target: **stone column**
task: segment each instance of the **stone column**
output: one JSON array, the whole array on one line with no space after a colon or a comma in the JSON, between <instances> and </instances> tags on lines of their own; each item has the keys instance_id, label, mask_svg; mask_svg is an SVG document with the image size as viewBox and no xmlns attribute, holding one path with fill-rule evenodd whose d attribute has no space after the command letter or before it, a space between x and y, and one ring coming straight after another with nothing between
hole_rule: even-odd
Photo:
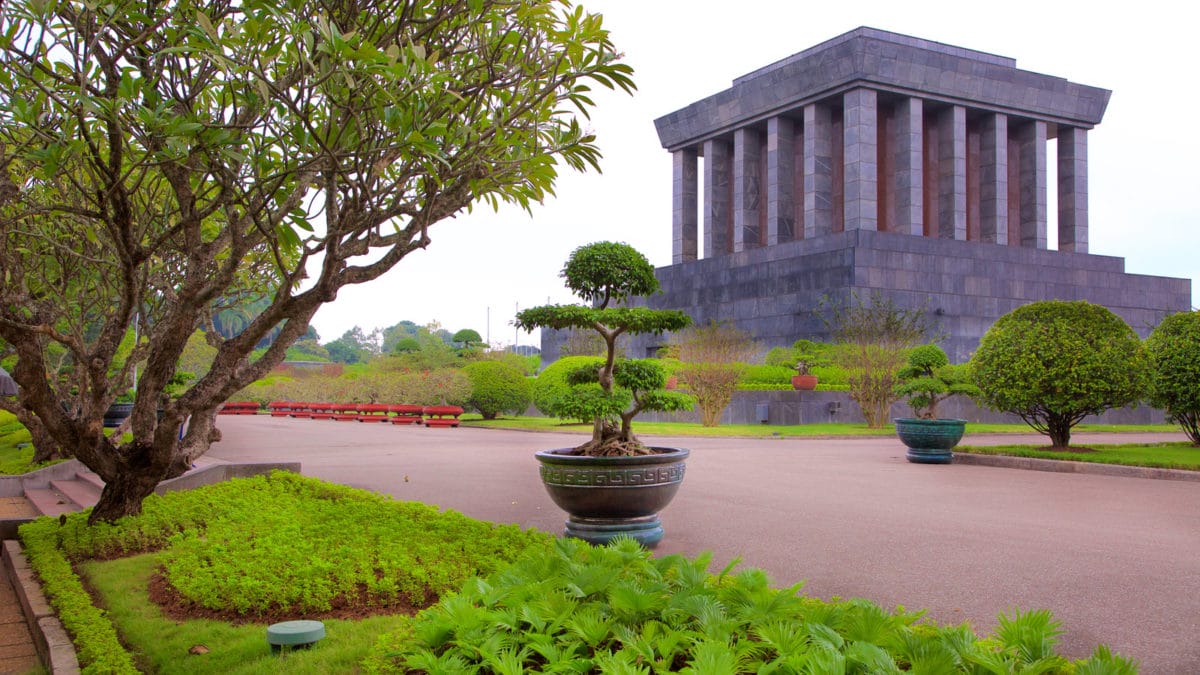
<instances>
[{"instance_id":1,"label":"stone column","mask_svg":"<svg viewBox=\"0 0 1200 675\"><path fill-rule=\"evenodd\" d=\"M895 223L897 231L922 237L924 216L923 197L923 152L924 148L923 131L923 100L916 98L910 98L896 105L895 131L895 174L893 179L895 187Z\"/></svg>"},{"instance_id":2,"label":"stone column","mask_svg":"<svg viewBox=\"0 0 1200 675\"><path fill-rule=\"evenodd\" d=\"M767 167L767 197L766 201L767 215L767 245L774 245L783 242L792 241L795 237L795 197L794 193L795 131L794 123L791 119L780 117L768 118L768 127L766 143Z\"/></svg>"},{"instance_id":3,"label":"stone column","mask_svg":"<svg viewBox=\"0 0 1200 675\"><path fill-rule=\"evenodd\" d=\"M1019 146L1019 239L1021 247L1047 249L1047 164L1046 153L1047 131L1046 123L1042 121L1032 121L1021 126L1017 131L1017 139Z\"/></svg>"},{"instance_id":4,"label":"stone column","mask_svg":"<svg viewBox=\"0 0 1200 675\"><path fill-rule=\"evenodd\" d=\"M672 213L672 260L673 264L696 260L698 253L698 177L697 164L698 154L695 146L673 152Z\"/></svg>"},{"instance_id":5,"label":"stone column","mask_svg":"<svg viewBox=\"0 0 1200 675\"><path fill-rule=\"evenodd\" d=\"M844 112L843 150L844 162L844 217L845 229L878 230L878 116L876 91L860 88L846 92L843 96Z\"/></svg>"},{"instance_id":6,"label":"stone column","mask_svg":"<svg viewBox=\"0 0 1200 675\"><path fill-rule=\"evenodd\" d=\"M980 239L985 243L1008 244L1008 133L1007 116L999 113L986 115L980 125L981 136L979 169L980 181Z\"/></svg>"},{"instance_id":7,"label":"stone column","mask_svg":"<svg viewBox=\"0 0 1200 675\"><path fill-rule=\"evenodd\" d=\"M966 240L967 201L966 196L966 112L963 106L952 106L940 112L937 121L938 145L938 179L937 234L939 238Z\"/></svg>"},{"instance_id":8,"label":"stone column","mask_svg":"<svg viewBox=\"0 0 1200 675\"><path fill-rule=\"evenodd\" d=\"M1057 179L1058 183L1058 247L1060 251L1088 253L1088 217L1087 134L1086 129L1059 126L1058 133Z\"/></svg>"},{"instance_id":9,"label":"stone column","mask_svg":"<svg viewBox=\"0 0 1200 675\"><path fill-rule=\"evenodd\" d=\"M759 164L762 150L759 135L753 130L746 127L734 131L733 166L733 252L761 247L759 219L760 211L763 207L761 196L761 180Z\"/></svg>"},{"instance_id":10,"label":"stone column","mask_svg":"<svg viewBox=\"0 0 1200 675\"><path fill-rule=\"evenodd\" d=\"M815 103L804 107L804 238L811 238L832 233L832 176L833 172L831 111L827 105Z\"/></svg>"},{"instance_id":11,"label":"stone column","mask_svg":"<svg viewBox=\"0 0 1200 675\"><path fill-rule=\"evenodd\" d=\"M729 144L724 140L714 139L705 142L704 147L705 190L704 195L704 256L708 258L729 253L733 250L731 244L732 230L731 214L732 200L731 189L732 153Z\"/></svg>"}]
</instances>

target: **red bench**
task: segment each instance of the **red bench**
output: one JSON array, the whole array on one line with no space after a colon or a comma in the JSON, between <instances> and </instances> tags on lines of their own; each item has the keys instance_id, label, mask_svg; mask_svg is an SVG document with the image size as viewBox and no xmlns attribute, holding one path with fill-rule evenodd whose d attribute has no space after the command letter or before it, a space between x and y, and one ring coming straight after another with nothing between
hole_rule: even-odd
<instances>
[{"instance_id":1,"label":"red bench","mask_svg":"<svg viewBox=\"0 0 1200 675\"><path fill-rule=\"evenodd\" d=\"M273 401L268 403L267 407L272 417L284 417L291 416L292 414L294 403L285 401Z\"/></svg>"},{"instance_id":2,"label":"red bench","mask_svg":"<svg viewBox=\"0 0 1200 675\"><path fill-rule=\"evenodd\" d=\"M336 406L331 403L309 403L309 409L311 412L310 417L313 419L332 419L335 413Z\"/></svg>"},{"instance_id":3,"label":"red bench","mask_svg":"<svg viewBox=\"0 0 1200 675\"><path fill-rule=\"evenodd\" d=\"M359 408L358 404L338 404L333 407L334 413L331 418L338 421L357 421L359 416Z\"/></svg>"},{"instance_id":4,"label":"red bench","mask_svg":"<svg viewBox=\"0 0 1200 675\"><path fill-rule=\"evenodd\" d=\"M427 406L422 410L425 417L424 423L426 427L458 427L460 423L458 417L464 412L463 408L456 406Z\"/></svg>"},{"instance_id":5,"label":"red bench","mask_svg":"<svg viewBox=\"0 0 1200 675\"><path fill-rule=\"evenodd\" d=\"M259 403L254 401L240 401L238 402L227 402L222 405L218 411L218 414L233 415L256 415L260 407Z\"/></svg>"},{"instance_id":6,"label":"red bench","mask_svg":"<svg viewBox=\"0 0 1200 675\"><path fill-rule=\"evenodd\" d=\"M358 420L360 422L372 423L389 422L388 414L390 410L391 406L384 404L362 404L358 406L359 411Z\"/></svg>"},{"instance_id":7,"label":"red bench","mask_svg":"<svg viewBox=\"0 0 1200 675\"><path fill-rule=\"evenodd\" d=\"M310 418L312 413L310 406L312 404L301 402L291 402L291 406L288 415L294 418Z\"/></svg>"},{"instance_id":8,"label":"red bench","mask_svg":"<svg viewBox=\"0 0 1200 675\"><path fill-rule=\"evenodd\" d=\"M398 404L388 406L389 412L394 414L389 419L390 423L396 425L404 425L420 423L422 420L423 407L418 405Z\"/></svg>"}]
</instances>

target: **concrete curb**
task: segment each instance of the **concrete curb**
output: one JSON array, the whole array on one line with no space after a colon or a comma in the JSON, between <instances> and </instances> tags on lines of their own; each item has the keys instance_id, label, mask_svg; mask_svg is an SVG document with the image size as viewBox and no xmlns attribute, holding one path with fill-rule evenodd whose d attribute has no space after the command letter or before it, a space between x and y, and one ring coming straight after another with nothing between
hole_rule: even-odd
<instances>
[{"instance_id":1,"label":"concrete curb","mask_svg":"<svg viewBox=\"0 0 1200 675\"><path fill-rule=\"evenodd\" d=\"M1061 473L1071 473L1193 482L1200 482L1200 471L1193 471L1148 467L1130 466L1050 459L966 453L955 451L953 457L953 463L968 465L986 466Z\"/></svg>"},{"instance_id":2,"label":"concrete curb","mask_svg":"<svg viewBox=\"0 0 1200 675\"><path fill-rule=\"evenodd\" d=\"M4 540L2 554L4 568L15 589L41 662L55 675L67 675L80 673L77 656L69 636L49 605L18 541L14 540Z\"/></svg>"}]
</instances>

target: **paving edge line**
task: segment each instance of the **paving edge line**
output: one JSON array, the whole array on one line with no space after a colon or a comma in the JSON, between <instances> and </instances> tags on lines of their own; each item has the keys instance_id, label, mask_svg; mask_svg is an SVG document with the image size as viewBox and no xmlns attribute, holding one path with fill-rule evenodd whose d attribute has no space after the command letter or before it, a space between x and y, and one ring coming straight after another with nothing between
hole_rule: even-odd
<instances>
[{"instance_id":1,"label":"paving edge line","mask_svg":"<svg viewBox=\"0 0 1200 675\"><path fill-rule=\"evenodd\" d=\"M1192 482L1200 482L1200 471L1195 471L1150 467L1131 466L1062 460L996 455L965 453L954 451L953 462L959 464L1064 473L1071 473Z\"/></svg>"},{"instance_id":2,"label":"paving edge line","mask_svg":"<svg viewBox=\"0 0 1200 675\"><path fill-rule=\"evenodd\" d=\"M14 587L41 662L55 675L68 675L80 673L77 655L69 635L51 608L45 597L32 569L29 565L18 540L6 539L3 543L2 557L5 570Z\"/></svg>"}]
</instances>

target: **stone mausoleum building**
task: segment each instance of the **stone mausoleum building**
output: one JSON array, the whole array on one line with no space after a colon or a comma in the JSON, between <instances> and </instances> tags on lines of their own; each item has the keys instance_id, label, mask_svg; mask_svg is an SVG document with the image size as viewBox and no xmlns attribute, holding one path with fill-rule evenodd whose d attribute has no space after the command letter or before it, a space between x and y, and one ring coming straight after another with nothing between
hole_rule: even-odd
<instances>
[{"instance_id":1,"label":"stone mausoleum building","mask_svg":"<svg viewBox=\"0 0 1200 675\"><path fill-rule=\"evenodd\" d=\"M943 343L954 361L966 360L995 319L1023 304L1042 299L1083 299L1110 307L1143 336L1167 313L1190 309L1190 280L1127 274L1121 258L1088 253L1088 131L1101 122L1111 91L1017 68L1014 59L862 27L736 79L732 87L654 121L662 144L673 156L673 264L656 271L665 292L647 300L650 306L685 310L698 322L732 320L768 347L829 334L813 311L822 296L844 301L855 291L862 298L877 290L912 308L926 302L949 338ZM1048 189L1057 190L1057 232L1049 232ZM1056 144L1056 185L1048 186L1047 144ZM644 339L627 351L642 357L657 340ZM557 338L549 334L547 349L557 356Z\"/></svg>"}]
</instances>

